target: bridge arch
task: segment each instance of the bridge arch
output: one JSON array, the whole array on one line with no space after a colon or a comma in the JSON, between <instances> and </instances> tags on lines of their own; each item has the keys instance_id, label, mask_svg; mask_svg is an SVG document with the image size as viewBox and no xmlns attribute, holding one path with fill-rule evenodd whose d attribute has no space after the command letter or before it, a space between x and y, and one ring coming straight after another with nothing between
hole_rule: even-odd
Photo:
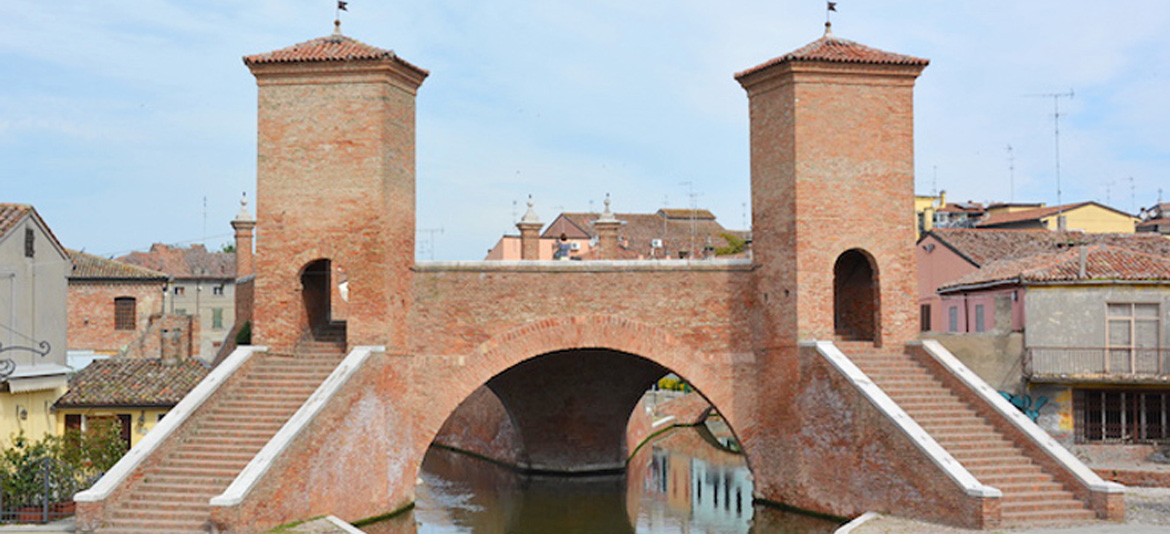
<instances>
[{"instance_id":1,"label":"bridge arch","mask_svg":"<svg viewBox=\"0 0 1170 534\"><path fill-rule=\"evenodd\" d=\"M657 327L626 319L607 316L572 316L546 319L529 323L497 335L479 345L465 356L457 373L459 383L450 383L446 392L437 399L418 423L422 436L416 443L420 448L415 456L420 461L444 424L464 401L483 385L493 386L506 381L509 374L521 367L532 367L542 360L583 355L599 358L600 365L611 365L619 358L636 359L660 369L658 376L673 371L693 386L701 396L718 409L733 429L739 428L744 419L735 413L734 388L731 381L732 355L705 352ZM624 432L626 419L636 404L635 399L629 403L621 423ZM509 394L505 392L499 396L507 406ZM541 462L534 462L533 469L540 470ZM642 372L646 372L646 366L635 366Z\"/></svg>"}]
</instances>

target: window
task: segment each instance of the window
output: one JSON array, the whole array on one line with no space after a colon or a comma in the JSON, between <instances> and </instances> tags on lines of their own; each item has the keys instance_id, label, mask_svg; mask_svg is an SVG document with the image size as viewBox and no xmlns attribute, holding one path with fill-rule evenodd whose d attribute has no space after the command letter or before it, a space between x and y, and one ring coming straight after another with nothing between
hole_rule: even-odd
<instances>
[{"instance_id":1,"label":"window","mask_svg":"<svg viewBox=\"0 0 1170 534\"><path fill-rule=\"evenodd\" d=\"M931 331L931 308L930 304L920 305L920 330L925 332L927 331Z\"/></svg>"},{"instance_id":2,"label":"window","mask_svg":"<svg viewBox=\"0 0 1170 534\"><path fill-rule=\"evenodd\" d=\"M958 332L959 327L958 314L958 310L957 306L951 306L948 310L948 326L950 332Z\"/></svg>"},{"instance_id":3,"label":"window","mask_svg":"<svg viewBox=\"0 0 1170 534\"><path fill-rule=\"evenodd\" d=\"M25 228L25 257L32 258L35 256L35 231L31 228Z\"/></svg>"},{"instance_id":4,"label":"window","mask_svg":"<svg viewBox=\"0 0 1170 534\"><path fill-rule=\"evenodd\" d=\"M1077 423L1076 430L1076 441L1083 442L1147 443L1170 439L1170 426L1167 421L1170 413L1170 390L1111 390L1076 390L1074 394L1074 410Z\"/></svg>"},{"instance_id":5,"label":"window","mask_svg":"<svg viewBox=\"0 0 1170 534\"><path fill-rule=\"evenodd\" d=\"M976 304L975 307L975 328L976 332L985 332L984 319L984 304Z\"/></svg>"},{"instance_id":6,"label":"window","mask_svg":"<svg viewBox=\"0 0 1170 534\"><path fill-rule=\"evenodd\" d=\"M119 297L114 299L115 330L134 330L136 327L136 299L132 297Z\"/></svg>"},{"instance_id":7,"label":"window","mask_svg":"<svg viewBox=\"0 0 1170 534\"><path fill-rule=\"evenodd\" d=\"M215 330L223 330L223 308L212 308L212 328Z\"/></svg>"},{"instance_id":8,"label":"window","mask_svg":"<svg viewBox=\"0 0 1170 534\"><path fill-rule=\"evenodd\" d=\"M175 286L173 289L173 294L177 296L179 296L184 295L185 291L185 287L183 286Z\"/></svg>"},{"instance_id":9,"label":"window","mask_svg":"<svg viewBox=\"0 0 1170 534\"><path fill-rule=\"evenodd\" d=\"M65 427L67 430L71 430L82 431L82 414L65 414Z\"/></svg>"},{"instance_id":10,"label":"window","mask_svg":"<svg viewBox=\"0 0 1170 534\"><path fill-rule=\"evenodd\" d=\"M1148 374L1162 372L1159 354L1159 329L1160 325L1158 304L1140 303L1108 303L1107 308L1107 337L1106 341L1107 359L1107 371L1113 373L1137 373Z\"/></svg>"},{"instance_id":11,"label":"window","mask_svg":"<svg viewBox=\"0 0 1170 534\"><path fill-rule=\"evenodd\" d=\"M224 287L223 285L213 286L213 295L215 295L220 296L224 294Z\"/></svg>"}]
</instances>

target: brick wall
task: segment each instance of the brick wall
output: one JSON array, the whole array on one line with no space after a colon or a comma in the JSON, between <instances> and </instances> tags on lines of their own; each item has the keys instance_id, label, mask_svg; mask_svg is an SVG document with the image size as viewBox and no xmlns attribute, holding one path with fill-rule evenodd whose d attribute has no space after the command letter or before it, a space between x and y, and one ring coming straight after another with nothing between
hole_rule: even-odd
<instances>
[{"instance_id":1,"label":"brick wall","mask_svg":"<svg viewBox=\"0 0 1170 534\"><path fill-rule=\"evenodd\" d=\"M351 344L405 346L405 317L409 304L410 267L414 260L415 215L414 172L414 95L423 75L393 60L251 65L259 87L256 254L255 342L286 351L309 327L300 289L302 268L317 259L330 259L344 267L349 279L349 292L347 336Z\"/></svg>"},{"instance_id":2,"label":"brick wall","mask_svg":"<svg viewBox=\"0 0 1170 534\"><path fill-rule=\"evenodd\" d=\"M149 324L150 315L162 312L162 282L139 283L119 282L84 282L70 280L68 287L67 299L68 315L67 337L69 350L89 350L114 353L139 339ZM136 299L136 328L132 330L115 330L114 299L119 297L132 297Z\"/></svg>"}]
</instances>

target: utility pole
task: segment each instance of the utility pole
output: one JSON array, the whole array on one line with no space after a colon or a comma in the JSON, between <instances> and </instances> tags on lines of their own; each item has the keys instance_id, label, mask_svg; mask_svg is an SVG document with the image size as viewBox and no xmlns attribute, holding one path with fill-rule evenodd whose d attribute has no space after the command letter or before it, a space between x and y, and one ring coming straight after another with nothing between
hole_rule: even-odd
<instances>
[{"instance_id":1,"label":"utility pole","mask_svg":"<svg viewBox=\"0 0 1170 534\"><path fill-rule=\"evenodd\" d=\"M1063 215L1063 209L1061 179L1060 156L1060 110L1059 103L1061 98L1074 98L1074 93L1071 88L1067 93L1047 93L1026 95L1031 97L1052 98L1054 106L1054 132L1055 160L1055 171L1057 190L1058 218L1058 228Z\"/></svg>"}]
</instances>

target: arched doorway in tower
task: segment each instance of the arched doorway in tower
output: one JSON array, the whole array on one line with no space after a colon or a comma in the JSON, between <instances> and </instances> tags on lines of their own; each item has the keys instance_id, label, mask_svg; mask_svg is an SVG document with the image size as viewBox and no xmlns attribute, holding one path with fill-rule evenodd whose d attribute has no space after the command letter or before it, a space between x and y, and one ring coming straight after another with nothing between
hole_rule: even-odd
<instances>
[{"instance_id":1,"label":"arched doorway in tower","mask_svg":"<svg viewBox=\"0 0 1170 534\"><path fill-rule=\"evenodd\" d=\"M834 333L843 340L880 342L880 300L879 281L876 263L868 253L861 249L850 249L840 255L834 264Z\"/></svg>"},{"instance_id":2,"label":"arched doorway in tower","mask_svg":"<svg viewBox=\"0 0 1170 534\"><path fill-rule=\"evenodd\" d=\"M301 272L301 291L306 320L305 329L305 338L331 341L344 340L345 332L345 322L349 297L348 292L348 278L344 270L332 260L326 258L313 261L305 265Z\"/></svg>"}]
</instances>

